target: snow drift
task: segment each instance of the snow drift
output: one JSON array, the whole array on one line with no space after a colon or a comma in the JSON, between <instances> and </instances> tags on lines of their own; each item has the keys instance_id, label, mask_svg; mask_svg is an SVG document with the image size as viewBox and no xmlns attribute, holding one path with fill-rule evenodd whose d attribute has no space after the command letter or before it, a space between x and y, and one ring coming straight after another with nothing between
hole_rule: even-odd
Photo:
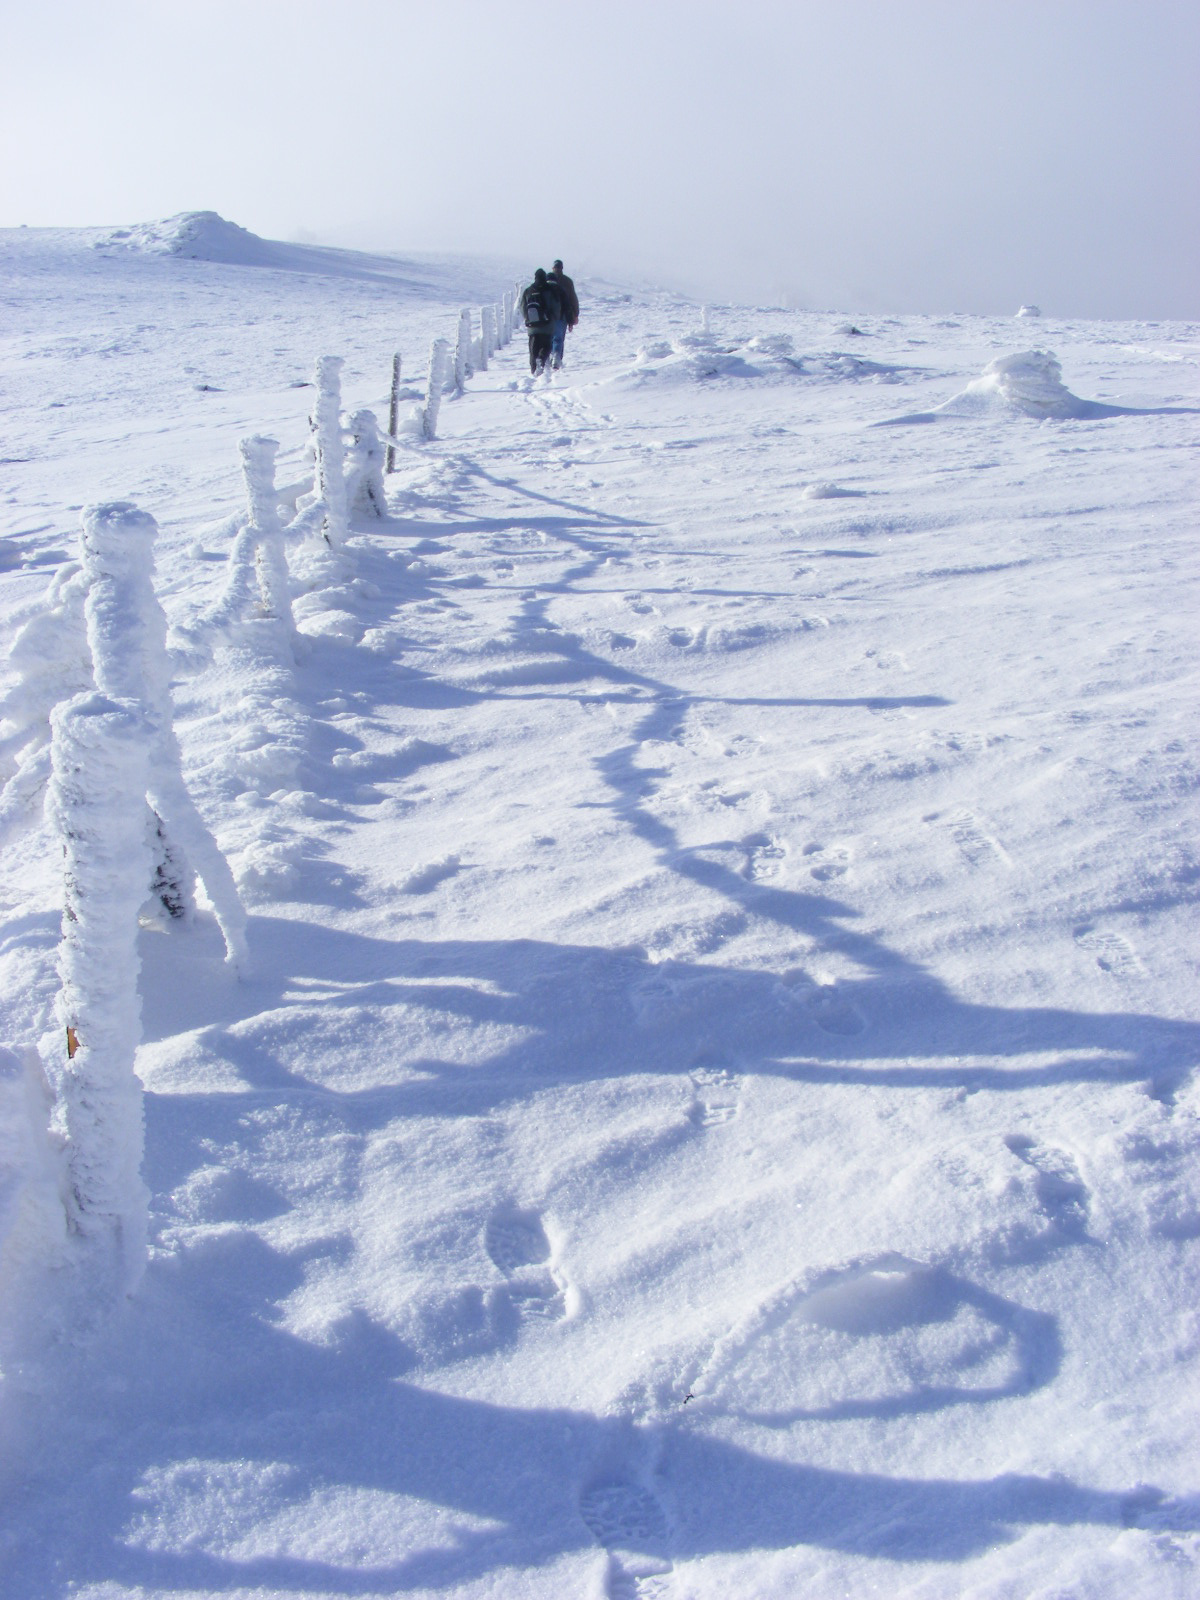
<instances>
[{"instance_id":1,"label":"snow drift","mask_svg":"<svg viewBox=\"0 0 1200 1600\"><path fill-rule=\"evenodd\" d=\"M673 338L650 341L637 350L636 363L629 375L636 384L651 381L691 383L731 380L789 381L797 379L900 382L908 368L873 361L837 350L797 355L791 334L759 334L735 342L704 329Z\"/></svg>"},{"instance_id":2,"label":"snow drift","mask_svg":"<svg viewBox=\"0 0 1200 1600\"><path fill-rule=\"evenodd\" d=\"M1130 414L1127 408L1085 400L1072 393L1062 381L1061 365L1052 351L1030 350L992 360L966 388L932 410L887 420L894 423L934 421L940 417L978 418L1000 416L1087 420Z\"/></svg>"},{"instance_id":3,"label":"snow drift","mask_svg":"<svg viewBox=\"0 0 1200 1600\"><path fill-rule=\"evenodd\" d=\"M958 415L987 413L998 409L1035 417L1077 418L1091 416L1109 409L1078 398L1063 383L1060 363L1053 353L1041 350L1030 350L994 360L959 394L936 409L940 413Z\"/></svg>"}]
</instances>

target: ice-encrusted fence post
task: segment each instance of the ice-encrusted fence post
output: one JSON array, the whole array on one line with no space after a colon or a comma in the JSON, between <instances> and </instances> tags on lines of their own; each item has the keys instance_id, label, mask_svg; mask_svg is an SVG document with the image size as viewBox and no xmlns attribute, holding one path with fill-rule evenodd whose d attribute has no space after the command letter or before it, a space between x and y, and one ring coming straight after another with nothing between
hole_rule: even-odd
<instances>
[{"instance_id":1,"label":"ice-encrusted fence post","mask_svg":"<svg viewBox=\"0 0 1200 1600\"><path fill-rule=\"evenodd\" d=\"M481 308L482 337L486 356L489 360L496 350L496 338L495 315L494 307L489 305Z\"/></svg>"},{"instance_id":2,"label":"ice-encrusted fence post","mask_svg":"<svg viewBox=\"0 0 1200 1600\"><path fill-rule=\"evenodd\" d=\"M344 476L344 450L340 420L341 401L340 376L343 358L327 356L319 359L315 377L317 399L313 420L315 439L314 492L325 509L322 533L326 543L337 550L344 544L348 534L348 508Z\"/></svg>"},{"instance_id":3,"label":"ice-encrusted fence post","mask_svg":"<svg viewBox=\"0 0 1200 1600\"><path fill-rule=\"evenodd\" d=\"M466 381L472 372L471 354L472 334L472 324L471 313L467 308L460 311L455 353L455 387L460 393L464 390Z\"/></svg>"},{"instance_id":4,"label":"ice-encrusted fence post","mask_svg":"<svg viewBox=\"0 0 1200 1600\"><path fill-rule=\"evenodd\" d=\"M227 963L238 969L246 967L245 915L228 863L200 815L183 780L181 751L174 731L166 618L154 590L154 544L158 529L153 517L129 503L118 502L88 508L84 514L82 566L87 585L84 612L95 687L109 698L140 707L148 743L149 775L139 812L142 827L162 841L161 875L168 887L163 902L184 912L191 903L190 886L193 872L202 879L225 942ZM142 901L149 895L150 883L141 886Z\"/></svg>"},{"instance_id":5,"label":"ice-encrusted fence post","mask_svg":"<svg viewBox=\"0 0 1200 1600\"><path fill-rule=\"evenodd\" d=\"M49 714L55 705L90 687L92 680L84 620L85 580L78 563L68 562L55 573L42 609L17 630L9 650L7 664L18 680L0 702L0 723L12 730L0 739L0 854L11 847L10 840L18 832L36 825L50 772Z\"/></svg>"},{"instance_id":6,"label":"ice-encrusted fence post","mask_svg":"<svg viewBox=\"0 0 1200 1600\"><path fill-rule=\"evenodd\" d=\"M436 339L432 342L430 354L426 398L422 416L424 438L431 440L436 437L437 422L441 399L445 386L445 375L448 356L448 340Z\"/></svg>"},{"instance_id":7,"label":"ice-encrusted fence post","mask_svg":"<svg viewBox=\"0 0 1200 1600\"><path fill-rule=\"evenodd\" d=\"M480 334L478 340L473 342L473 351L475 355L477 372L486 372L488 368L488 360L490 352L487 336L486 320L481 309L480 316Z\"/></svg>"},{"instance_id":8,"label":"ice-encrusted fence post","mask_svg":"<svg viewBox=\"0 0 1200 1600\"><path fill-rule=\"evenodd\" d=\"M242 628L253 622L260 630L266 625L276 636L276 653L289 665L293 664L293 643L296 632L291 603L290 582L275 484L275 456L279 447L276 440L257 435L241 439L239 447L247 496L248 517L236 525L236 534L229 560L226 587L218 602L206 614L207 625L221 629Z\"/></svg>"},{"instance_id":9,"label":"ice-encrusted fence post","mask_svg":"<svg viewBox=\"0 0 1200 1600\"><path fill-rule=\"evenodd\" d=\"M385 471L390 474L395 468L395 440L398 423L399 394L401 373L401 355L398 351L393 357L392 378L391 384L388 433L389 438L386 457Z\"/></svg>"},{"instance_id":10,"label":"ice-encrusted fence post","mask_svg":"<svg viewBox=\"0 0 1200 1600\"><path fill-rule=\"evenodd\" d=\"M291 605L289 577L275 484L275 457L279 448L277 440L261 435L243 438L239 445L250 516L249 526L256 540L255 563L262 609L265 615L280 624L289 650L295 629Z\"/></svg>"},{"instance_id":11,"label":"ice-encrusted fence post","mask_svg":"<svg viewBox=\"0 0 1200 1600\"><path fill-rule=\"evenodd\" d=\"M494 305L493 312L496 329L496 338L497 348L504 348L508 341L505 328L504 309L502 303L498 302Z\"/></svg>"},{"instance_id":12,"label":"ice-encrusted fence post","mask_svg":"<svg viewBox=\"0 0 1200 1600\"><path fill-rule=\"evenodd\" d=\"M60 1080L70 1187L67 1215L74 1230L112 1253L116 1275L127 1293L135 1288L146 1260L148 1193L140 1175L144 1138L142 1087L134 1068L140 1033L138 914L150 884L153 860L147 839L145 811L150 762L150 734L140 705L91 691L63 703L52 714L52 768L47 804L64 851L65 894L58 968L61 984L58 1007L69 1059Z\"/></svg>"},{"instance_id":13,"label":"ice-encrusted fence post","mask_svg":"<svg viewBox=\"0 0 1200 1600\"><path fill-rule=\"evenodd\" d=\"M369 410L359 410L350 419L351 444L349 449L348 496L352 510L368 512L376 517L384 517L386 509L384 478L384 452L375 415Z\"/></svg>"}]
</instances>

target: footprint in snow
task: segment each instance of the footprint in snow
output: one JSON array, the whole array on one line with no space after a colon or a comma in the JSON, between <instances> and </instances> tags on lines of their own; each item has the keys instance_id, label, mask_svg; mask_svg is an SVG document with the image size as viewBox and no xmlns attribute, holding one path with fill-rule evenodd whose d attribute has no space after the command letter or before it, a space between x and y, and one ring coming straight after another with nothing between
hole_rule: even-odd
<instances>
[{"instance_id":1,"label":"footprint in snow","mask_svg":"<svg viewBox=\"0 0 1200 1600\"><path fill-rule=\"evenodd\" d=\"M844 876L849 869L850 851L840 847L826 847L818 843L811 843L805 847L803 854L812 860L809 870L811 877L819 882L828 882Z\"/></svg>"},{"instance_id":2,"label":"footprint in snow","mask_svg":"<svg viewBox=\"0 0 1200 1600\"><path fill-rule=\"evenodd\" d=\"M756 881L772 878L778 874L781 863L787 854L786 846L775 836L760 832L747 835L741 842L747 857L741 873L743 878Z\"/></svg>"},{"instance_id":3,"label":"footprint in snow","mask_svg":"<svg viewBox=\"0 0 1200 1600\"><path fill-rule=\"evenodd\" d=\"M541 1218L536 1212L502 1208L493 1214L486 1225L484 1242L489 1258L507 1282L492 1296L494 1308L501 1311L507 1309L519 1319L559 1320L566 1316L566 1282L551 1264L552 1248Z\"/></svg>"},{"instance_id":4,"label":"footprint in snow","mask_svg":"<svg viewBox=\"0 0 1200 1600\"><path fill-rule=\"evenodd\" d=\"M580 1515L595 1540L609 1552L605 1591L607 1600L666 1600L671 1593L672 1564L656 1552L663 1548L668 1533L667 1520L661 1503L654 1494L640 1484L629 1480L595 1483L580 1496Z\"/></svg>"},{"instance_id":5,"label":"footprint in snow","mask_svg":"<svg viewBox=\"0 0 1200 1600\"><path fill-rule=\"evenodd\" d=\"M704 1128L722 1125L732 1120L738 1115L742 1081L723 1056L699 1059L688 1075L693 1094L689 1117L696 1126Z\"/></svg>"},{"instance_id":6,"label":"footprint in snow","mask_svg":"<svg viewBox=\"0 0 1200 1600\"><path fill-rule=\"evenodd\" d=\"M1029 1136L1014 1134L1004 1138L1008 1149L1035 1173L1035 1193L1039 1205L1055 1231L1066 1239L1082 1241L1088 1239L1089 1192L1071 1155L1059 1148L1041 1144Z\"/></svg>"},{"instance_id":7,"label":"footprint in snow","mask_svg":"<svg viewBox=\"0 0 1200 1600\"><path fill-rule=\"evenodd\" d=\"M903 654L899 652L871 649L866 652L866 658L872 661L878 669L886 671L897 670L907 672L911 670L907 661Z\"/></svg>"},{"instance_id":8,"label":"footprint in snow","mask_svg":"<svg viewBox=\"0 0 1200 1600\"><path fill-rule=\"evenodd\" d=\"M968 811L962 811L943 820L965 861L975 869L997 861L1010 865L1008 854L995 838L987 832L976 815Z\"/></svg>"},{"instance_id":9,"label":"footprint in snow","mask_svg":"<svg viewBox=\"0 0 1200 1600\"><path fill-rule=\"evenodd\" d=\"M835 984L819 986L806 1000L807 1009L819 1027L830 1034L848 1037L861 1033L866 1025L862 1016L854 1006L840 994Z\"/></svg>"},{"instance_id":10,"label":"footprint in snow","mask_svg":"<svg viewBox=\"0 0 1200 1600\"><path fill-rule=\"evenodd\" d=\"M1123 978L1140 976L1144 969L1134 949L1124 937L1110 931L1097 929L1089 925L1075 930L1075 941L1080 948L1092 954L1101 970Z\"/></svg>"}]
</instances>

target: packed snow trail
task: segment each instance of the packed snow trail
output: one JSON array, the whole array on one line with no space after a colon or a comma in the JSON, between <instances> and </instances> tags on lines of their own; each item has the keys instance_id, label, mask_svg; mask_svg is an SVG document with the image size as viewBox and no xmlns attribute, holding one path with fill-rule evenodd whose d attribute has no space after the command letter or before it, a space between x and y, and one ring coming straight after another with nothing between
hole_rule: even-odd
<instances>
[{"instance_id":1,"label":"packed snow trail","mask_svg":"<svg viewBox=\"0 0 1200 1600\"><path fill-rule=\"evenodd\" d=\"M250 906L251 977L234 979L213 921L141 932L151 1262L135 1300L10 1373L2 1548L14 1595L354 1594L658 1596L1194 1594L1200 1557L1195 1440L1197 1167L1193 537L1197 330L1042 324L1071 390L1118 414L1038 421L995 406L924 429L869 426L933 410L1026 342L1008 323L897 318L849 339L835 318L718 308L705 334L695 306L583 284L583 317L560 375L531 382L516 344L441 408L438 441L404 453L385 522L354 522L342 574L296 597L299 662L264 665L236 638L203 659L181 647L174 699L188 779ZM5 888L6 1037L30 1036L58 914L52 841L40 839ZM197 263L195 290L224 292L243 341L262 307L294 294L312 324L358 318L388 350L393 312L363 286ZM179 637L222 590L224 550L165 504L160 566ZM228 431L287 430L230 376ZM69 1302L60 1271L46 1313Z\"/></svg>"}]
</instances>

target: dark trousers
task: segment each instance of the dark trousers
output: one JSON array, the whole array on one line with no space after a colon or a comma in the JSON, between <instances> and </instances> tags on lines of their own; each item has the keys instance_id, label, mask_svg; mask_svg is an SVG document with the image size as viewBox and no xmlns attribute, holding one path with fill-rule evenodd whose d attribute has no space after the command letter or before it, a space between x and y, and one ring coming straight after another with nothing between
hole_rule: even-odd
<instances>
[{"instance_id":1,"label":"dark trousers","mask_svg":"<svg viewBox=\"0 0 1200 1600\"><path fill-rule=\"evenodd\" d=\"M529 352L531 372L535 374L544 366L550 356L552 340L552 329L548 328L544 330L529 330Z\"/></svg>"}]
</instances>

